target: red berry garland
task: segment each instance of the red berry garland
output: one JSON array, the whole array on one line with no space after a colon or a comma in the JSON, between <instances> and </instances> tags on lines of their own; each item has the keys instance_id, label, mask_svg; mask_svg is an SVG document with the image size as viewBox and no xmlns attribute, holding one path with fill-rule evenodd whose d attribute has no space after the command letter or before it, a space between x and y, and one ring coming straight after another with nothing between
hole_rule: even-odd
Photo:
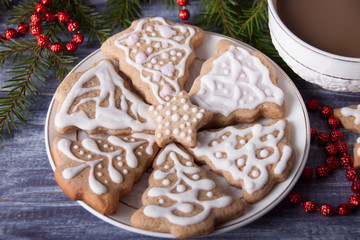
<instances>
[{"instance_id":1,"label":"red berry garland","mask_svg":"<svg viewBox=\"0 0 360 240\"><path fill-rule=\"evenodd\" d=\"M346 176L348 180L353 182L351 188L354 193L356 193L349 198L349 203L340 203L337 210L332 206L327 204L323 205L318 209L317 204L312 201L306 201L302 202L302 198L300 193L294 192L289 195L289 200L291 204L296 205L302 204L305 211L309 213L319 211L325 216L332 216L336 213L340 215L350 215L352 207L360 207L360 181L357 180L359 176L359 171L355 168L352 167L353 163L353 157L347 154L348 146L345 142L341 142L343 135L342 131L338 129L340 125L339 119L333 116L333 111L331 107L327 106L320 106L320 103L315 99L311 99L306 102L307 109L310 111L320 110L321 116L327 119L329 127L332 128L330 134L322 133L318 133L315 128L310 128L311 140L315 140L317 136L318 143L322 146L325 146L325 151L328 156L325 161L325 165L317 167L315 171L315 175L320 178L325 178L334 170L338 167L339 163L342 167L347 168L346 172ZM303 180L310 180L314 174L313 168L306 166L303 171L302 176ZM340 162L336 157L336 155L340 155Z\"/></svg>"},{"instance_id":2,"label":"red berry garland","mask_svg":"<svg viewBox=\"0 0 360 240\"><path fill-rule=\"evenodd\" d=\"M182 7L182 8L179 13L179 17L183 20L185 24L188 24L188 21L187 21L190 17L190 12L185 8L189 1L190 0L176 0L177 4L181 7Z\"/></svg>"},{"instance_id":3,"label":"red berry garland","mask_svg":"<svg viewBox=\"0 0 360 240\"><path fill-rule=\"evenodd\" d=\"M66 50L70 52L75 52L78 46L84 41L84 37L79 31L81 27L79 22L71 19L69 13L65 11L59 11L56 15L52 12L45 9L52 4L52 0L41 0L41 2L35 5L35 12L31 15L30 20L30 24L23 22L19 23L17 30L10 28L5 31L4 37L0 33L0 40L4 38L7 40L14 38L19 34L17 33L24 34L29 31L31 35L36 36L38 45L43 48L47 48L50 47L50 50L55 53L61 53L64 49L64 45L58 42L50 43L49 36L42 35L43 31L42 22L44 20L47 22L52 22L56 20L63 23L67 24L67 28L70 32L74 32L73 36L72 41L66 44ZM184 1L185 6L188 1Z\"/></svg>"}]
</instances>

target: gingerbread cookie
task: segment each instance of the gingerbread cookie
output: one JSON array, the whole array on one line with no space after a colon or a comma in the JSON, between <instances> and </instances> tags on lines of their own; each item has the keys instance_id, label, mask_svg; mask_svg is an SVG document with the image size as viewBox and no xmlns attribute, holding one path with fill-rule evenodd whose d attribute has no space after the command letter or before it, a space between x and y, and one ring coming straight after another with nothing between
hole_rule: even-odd
<instances>
[{"instance_id":1,"label":"gingerbread cookie","mask_svg":"<svg viewBox=\"0 0 360 240\"><path fill-rule=\"evenodd\" d=\"M210 110L215 114L210 126L227 126L239 122L251 122L262 116L268 118L278 119L284 117L285 113L285 108L284 95L281 89L276 86L277 80L277 74L269 62L264 56L254 51L250 53L233 42L226 40L220 40L216 46L215 55L203 64L200 75L195 81L189 93L192 102L203 108Z\"/></svg>"},{"instance_id":2,"label":"gingerbread cookie","mask_svg":"<svg viewBox=\"0 0 360 240\"><path fill-rule=\"evenodd\" d=\"M101 47L101 51L106 56L119 60L120 64L120 70L129 76L132 80L134 87L145 97L146 101L152 104L164 103L174 94L178 93L182 89L189 75L189 67L195 59L194 48L198 47L202 42L205 36L204 32L199 28L189 25L174 23L166 19L159 17L154 18L145 18L134 21L129 28L113 36L104 42Z\"/></svg>"},{"instance_id":3,"label":"gingerbread cookie","mask_svg":"<svg viewBox=\"0 0 360 240\"><path fill-rule=\"evenodd\" d=\"M154 170L149 179L149 186L142 196L143 207L136 211L131 218L131 222L133 226L144 230L160 232L171 233L178 238L185 238L210 234L214 229L214 224L218 224L238 217L244 213L244 203L240 200L234 197L227 196L222 193L220 187L206 176L206 172L194 164L193 158L183 149L175 144L168 144L158 155L153 164Z\"/></svg>"},{"instance_id":4,"label":"gingerbread cookie","mask_svg":"<svg viewBox=\"0 0 360 240\"><path fill-rule=\"evenodd\" d=\"M151 164L158 150L157 146L152 135L140 133L135 133L131 135L119 137L115 136L110 136L103 138L95 138L91 137L77 141L73 141L63 138L55 138L54 143L53 157L56 167L55 174L55 178L58 184L69 198L73 200L82 200L97 211L103 214L110 214L116 212L118 208L119 198L129 194L134 182L139 180L143 173Z\"/></svg>"},{"instance_id":5,"label":"gingerbread cookie","mask_svg":"<svg viewBox=\"0 0 360 240\"><path fill-rule=\"evenodd\" d=\"M360 137L358 137L357 140L356 144L354 146L353 152L354 160L354 164L353 164L355 168L359 169L360 167Z\"/></svg>"},{"instance_id":6,"label":"gingerbread cookie","mask_svg":"<svg viewBox=\"0 0 360 240\"><path fill-rule=\"evenodd\" d=\"M333 113L335 117L339 118L342 124L347 130L360 134L360 104L358 105L351 105L347 107L334 109Z\"/></svg>"},{"instance_id":7,"label":"gingerbread cookie","mask_svg":"<svg viewBox=\"0 0 360 240\"><path fill-rule=\"evenodd\" d=\"M102 60L89 69L81 73L72 73L64 79L58 88L55 94L55 98L59 103L55 119L55 127L58 133L67 133L77 129L81 129L86 131L91 134L106 133L113 135L122 134L129 134L133 132L153 132L156 126L155 123L147 112L149 105L145 104L140 98L130 91L127 82L118 75L111 61L107 60Z\"/></svg>"},{"instance_id":8,"label":"gingerbread cookie","mask_svg":"<svg viewBox=\"0 0 360 240\"><path fill-rule=\"evenodd\" d=\"M181 91L168 102L163 104L149 107L149 113L153 119L157 122L157 127L155 133L155 139L157 144L161 147L165 147L169 143L176 141L187 147L195 147L196 143L198 129L207 124L212 118L213 114L209 111L193 105L190 101L186 91Z\"/></svg>"},{"instance_id":9,"label":"gingerbread cookie","mask_svg":"<svg viewBox=\"0 0 360 240\"><path fill-rule=\"evenodd\" d=\"M193 155L196 161L207 164L214 172L223 175L230 185L242 188L245 201L252 203L262 199L274 186L278 182L284 181L289 174L292 168L295 156L294 150L289 144L290 131L287 120L276 120L267 125L255 124L246 127L230 126L222 129L205 131L199 132L196 148L187 148Z\"/></svg>"}]
</instances>

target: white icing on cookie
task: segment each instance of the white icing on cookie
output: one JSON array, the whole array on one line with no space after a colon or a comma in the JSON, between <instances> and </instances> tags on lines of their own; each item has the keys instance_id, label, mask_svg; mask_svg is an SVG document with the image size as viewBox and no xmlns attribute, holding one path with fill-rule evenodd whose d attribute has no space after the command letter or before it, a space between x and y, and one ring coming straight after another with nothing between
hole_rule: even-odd
<instances>
[{"instance_id":1,"label":"white icing on cookie","mask_svg":"<svg viewBox=\"0 0 360 240\"><path fill-rule=\"evenodd\" d=\"M190 98L196 104L215 113L220 113L225 116L229 116L233 112L238 109L254 109L261 104L267 102L272 102L282 106L284 98L283 91L271 82L269 71L261 62L259 58L253 56L246 50L232 45L227 52L224 53L213 61L213 67L211 71L200 79L201 83L199 91Z\"/></svg>"},{"instance_id":2,"label":"white icing on cookie","mask_svg":"<svg viewBox=\"0 0 360 240\"><path fill-rule=\"evenodd\" d=\"M274 171L275 174L282 174L286 168L288 162L292 154L292 148L285 144L281 152L277 145L285 135L285 130L286 124L284 120L280 120L269 126L264 126L256 124L249 128L239 129L232 126L216 131L203 131L198 133L197 144L195 148L189 149L194 153L195 158L207 156L216 170L225 171L230 174L232 178L236 181L242 180L244 189L250 194L264 187L269 179L269 174L267 170L267 166L276 164ZM251 179L250 175L255 166L259 170L260 174L256 177ZM253 136L245 144L239 147L239 140L251 135ZM227 136L224 141L214 144L210 144L215 140L220 138L226 134ZM266 157L261 154L264 148L271 149L272 154L267 149L268 153ZM260 151L260 158L256 157L256 151ZM276 131L276 136L272 134ZM263 136L267 136L264 140Z\"/></svg>"},{"instance_id":3,"label":"white icing on cookie","mask_svg":"<svg viewBox=\"0 0 360 240\"><path fill-rule=\"evenodd\" d=\"M356 106L358 107L354 109L354 108L345 107L341 109L342 116L343 115L347 117L352 116L355 118L354 122L357 126L358 125L360 124L360 104Z\"/></svg>"},{"instance_id":4,"label":"white icing on cookie","mask_svg":"<svg viewBox=\"0 0 360 240\"><path fill-rule=\"evenodd\" d=\"M165 218L172 223L185 226L198 223L206 219L211 212L211 208L220 208L229 206L232 202L232 198L225 196L218 198L199 201L198 196L200 191L205 191L207 192L213 190L216 186L212 180L204 178L200 179L199 173L200 169L194 166L194 164L188 164L188 161L184 164L180 161L178 155L188 160L191 160L189 154L178 148L176 144L168 144L158 156L154 165L155 168L159 168L154 171L153 177L160 180L162 179L166 180L170 176L176 174L176 181L163 187L152 187L147 191L148 197L162 197L159 199L168 198L176 202L172 205L167 207L156 205L146 205L143 211L146 216L154 218ZM194 204L201 205L203 210L199 213L193 216L182 217L174 214L174 209L186 213L191 213L195 208ZM168 158L173 162L173 167L165 171L160 168ZM207 197L213 197L213 194L208 194ZM190 187L188 188L182 183L187 183L185 184ZM187 176L195 176L192 178Z\"/></svg>"},{"instance_id":5,"label":"white icing on cookie","mask_svg":"<svg viewBox=\"0 0 360 240\"><path fill-rule=\"evenodd\" d=\"M126 53L126 61L140 72L140 77L142 81L150 86L154 95L158 102L163 103L165 98L163 94L159 94L160 86L157 82L161 79L171 86L175 93L181 90L178 81L178 79L184 76L185 72L186 60L193 51L190 46L191 39L195 34L195 29L189 25L185 26L179 25L171 25L166 22L164 18L158 17L139 21L135 29L130 33L123 35L114 42L115 46L125 51ZM131 58L130 49L133 47L135 39L134 34L140 38L137 38L138 43L142 40L156 42L155 47L158 50L147 54L149 54L146 59L142 55L141 62ZM169 57L168 52L172 53L172 51L181 50L183 53L180 60L177 64L170 62L162 66L156 65L154 69L148 67L147 63L150 62L155 65L156 61L155 56L161 56L166 59ZM155 28L144 27L147 22L156 22ZM160 36L156 35L147 36L146 32L155 32L155 31L159 32ZM179 43L180 37L183 37L182 33L187 35L183 43ZM144 74L145 72L151 74ZM157 80L154 79L156 75Z\"/></svg>"},{"instance_id":6,"label":"white icing on cookie","mask_svg":"<svg viewBox=\"0 0 360 240\"><path fill-rule=\"evenodd\" d=\"M86 71L82 75L73 86L67 95L55 117L55 125L59 128L65 128L71 126L75 126L83 130L93 130L99 127L103 127L109 129L125 129L130 128L134 131L154 130L156 126L153 120L147 112L148 105L130 91L125 88L123 79L118 75L113 66L109 61L103 60L94 67ZM83 110L79 110L80 105L94 100L96 109L95 118L90 118ZM99 95L92 97L84 98L75 105L72 112L68 114L71 107L76 98L94 91L100 91ZM115 97L115 91L116 87L120 88L122 93L120 105L122 109L116 108ZM94 77L98 79L100 84L96 86L86 88L82 86ZM101 106L101 104L107 97L109 101L108 107ZM127 113L131 111L135 119ZM126 101L132 102L131 107ZM141 122L139 118L140 117L146 122Z\"/></svg>"},{"instance_id":7,"label":"white icing on cookie","mask_svg":"<svg viewBox=\"0 0 360 240\"><path fill-rule=\"evenodd\" d=\"M86 138L80 142L85 150L90 152L95 155L99 155L102 156L95 159L87 160L81 159L75 156L71 149L72 142L67 139L60 139L57 144L59 151L63 153L65 156L73 161L80 163L78 166L65 168L61 174L66 179L71 179L88 167L90 168L88 183L92 191L97 194L104 194L109 190L103 184L96 179L95 174L95 169L96 165L99 169L103 168L101 163L104 161L108 161L108 166L107 170L111 181L117 184L123 183L123 176L115 167L114 161L118 161L122 160L121 155L125 150L125 158L127 166L131 168L136 168L138 165L138 160L134 153L135 149L141 145L148 144L145 150L146 154L151 155L153 154L154 136L152 135L140 133L136 133L132 135L135 141L127 142L115 136L109 136L106 140L110 143L121 148L120 150L112 151L111 152L103 151L99 148L97 141L91 138ZM122 167L124 162L119 162L118 166ZM122 173L127 174L128 170L125 169ZM96 176L104 176L98 172ZM134 138L143 139L145 140L135 140Z\"/></svg>"}]
</instances>

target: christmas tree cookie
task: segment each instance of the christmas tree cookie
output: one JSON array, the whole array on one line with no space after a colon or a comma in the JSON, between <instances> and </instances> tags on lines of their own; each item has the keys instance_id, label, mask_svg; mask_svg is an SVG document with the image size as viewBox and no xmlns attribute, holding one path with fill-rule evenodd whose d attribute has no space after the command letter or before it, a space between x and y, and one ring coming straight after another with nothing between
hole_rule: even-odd
<instances>
[{"instance_id":1,"label":"christmas tree cookie","mask_svg":"<svg viewBox=\"0 0 360 240\"><path fill-rule=\"evenodd\" d=\"M195 81L189 93L192 102L203 108L210 110L215 114L210 124L212 126L227 126L234 123L241 122L252 122L259 117L273 118L274 119L283 118L285 114L285 108L284 95L281 89L276 86L277 80L277 74L266 58L261 54L254 51L250 53L233 42L226 40L220 40L216 46L215 55L203 64L200 75Z\"/></svg>"},{"instance_id":2,"label":"christmas tree cookie","mask_svg":"<svg viewBox=\"0 0 360 240\"><path fill-rule=\"evenodd\" d=\"M345 128L350 131L360 134L360 104L358 105L351 105L347 107L340 108L334 109L334 116L340 119L341 122L344 127Z\"/></svg>"},{"instance_id":3,"label":"christmas tree cookie","mask_svg":"<svg viewBox=\"0 0 360 240\"><path fill-rule=\"evenodd\" d=\"M104 133L113 135L122 134L129 134L133 132L153 132L156 126L155 123L147 112L149 105L145 104L135 93L131 92L126 81L118 75L111 61L107 60L102 60L89 69L81 73L72 73L64 79L54 95L59 104L55 118L55 127L58 133L67 133L77 129L84 130L91 134Z\"/></svg>"},{"instance_id":4,"label":"christmas tree cookie","mask_svg":"<svg viewBox=\"0 0 360 240\"><path fill-rule=\"evenodd\" d=\"M138 133L121 137L113 136L92 138L92 137L77 141L73 141L65 138L55 138L54 143L53 158L56 166L55 175L56 181L66 194L73 200L82 200L97 211L103 214L110 214L117 211L120 197L128 195L132 187L134 182L139 180L143 173L151 164L158 150L158 146L155 143L153 135Z\"/></svg>"},{"instance_id":5,"label":"christmas tree cookie","mask_svg":"<svg viewBox=\"0 0 360 240\"><path fill-rule=\"evenodd\" d=\"M295 156L294 150L289 144L289 140L290 134L287 120L276 120L267 125L255 124L243 127L233 126L229 126L225 128L216 130L202 131L198 133L198 138L196 148L187 148L193 155L196 161L201 163L205 163L216 173L223 175L229 184L233 186L242 188L245 201L249 203L255 202L263 198L274 186L278 182L284 181L289 174L292 168Z\"/></svg>"},{"instance_id":6,"label":"christmas tree cookie","mask_svg":"<svg viewBox=\"0 0 360 240\"><path fill-rule=\"evenodd\" d=\"M169 144L157 156L153 164L154 170L149 179L149 186L142 196L143 207L136 211L131 218L132 225L141 229L158 232L171 233L178 238L185 238L210 234L214 229L214 225L223 222L236 218L243 214L244 210L244 203L239 199L225 195L221 191L218 185L213 181L207 178L206 172L194 164L193 158L183 149L175 144Z\"/></svg>"},{"instance_id":7,"label":"christmas tree cookie","mask_svg":"<svg viewBox=\"0 0 360 240\"><path fill-rule=\"evenodd\" d=\"M120 70L129 76L132 80L134 87L145 97L146 101L152 104L164 103L174 94L178 93L182 89L189 75L189 67L195 59L194 48L198 47L202 42L205 36L204 32L201 29L194 26L174 23L166 19L160 17L146 18L134 21L129 28L113 36L103 43L101 47L102 54L120 61Z\"/></svg>"}]
</instances>

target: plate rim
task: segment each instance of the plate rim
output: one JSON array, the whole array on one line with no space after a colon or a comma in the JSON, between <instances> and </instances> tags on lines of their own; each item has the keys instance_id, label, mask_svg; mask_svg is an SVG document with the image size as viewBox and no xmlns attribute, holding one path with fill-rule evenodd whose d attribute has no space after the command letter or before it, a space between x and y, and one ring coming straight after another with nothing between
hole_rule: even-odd
<instances>
[{"instance_id":1,"label":"plate rim","mask_svg":"<svg viewBox=\"0 0 360 240\"><path fill-rule=\"evenodd\" d=\"M301 106L303 116L305 121L306 131L306 140L303 158L301 160L299 167L291 181L283 191L268 205L259 211L248 217L240 222L236 222L222 227L220 225L208 236L212 236L231 231L244 226L259 219L275 207L286 197L296 184L306 164L310 147L310 123L308 114L305 103L299 91L294 83L281 67L279 66L271 59L259 50L241 41L221 34L205 31L204 31L206 35L212 35L226 39L247 47L254 51L256 51L263 55L272 65L275 68L282 74L293 90ZM102 220L113 225L113 226L121 228L134 233L141 234L149 236L165 238L175 238L171 233L163 233L148 231L136 228L116 220L110 215L104 215L99 213L84 202L79 200L77 203L89 212ZM53 171L55 171L55 167L50 148L49 130L49 126L51 111L55 101L55 94L54 94L50 103L46 116L44 129L46 151L49 162ZM101 51L100 47L88 55L75 66L73 68L67 75L67 76L75 71L86 61Z\"/></svg>"}]
</instances>

